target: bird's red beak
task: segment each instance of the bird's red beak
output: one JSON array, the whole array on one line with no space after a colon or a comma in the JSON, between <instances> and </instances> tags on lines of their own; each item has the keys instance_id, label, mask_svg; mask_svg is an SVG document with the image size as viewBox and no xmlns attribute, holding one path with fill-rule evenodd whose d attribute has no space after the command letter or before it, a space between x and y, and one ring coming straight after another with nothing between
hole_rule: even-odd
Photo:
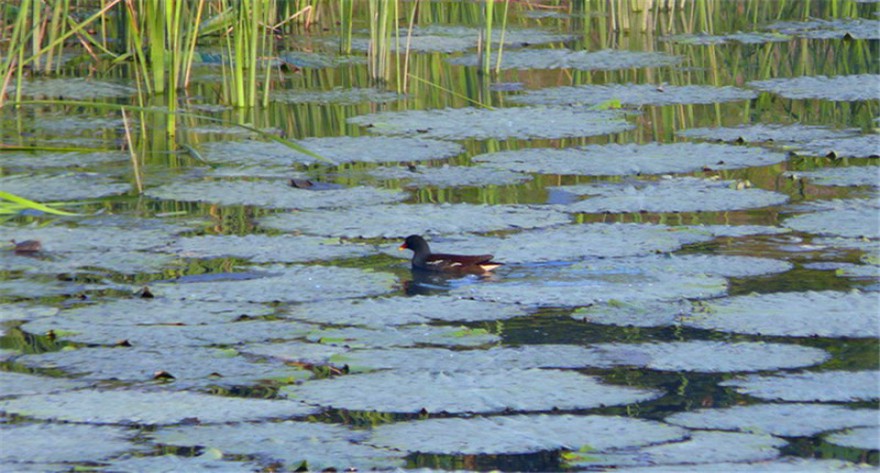
<instances>
[{"instance_id":1,"label":"bird's red beak","mask_svg":"<svg viewBox=\"0 0 880 473\"><path fill-rule=\"evenodd\" d=\"M400 251L402 251L409 248L408 247L406 244L406 243L404 243L398 247L399 252Z\"/></svg>"}]
</instances>

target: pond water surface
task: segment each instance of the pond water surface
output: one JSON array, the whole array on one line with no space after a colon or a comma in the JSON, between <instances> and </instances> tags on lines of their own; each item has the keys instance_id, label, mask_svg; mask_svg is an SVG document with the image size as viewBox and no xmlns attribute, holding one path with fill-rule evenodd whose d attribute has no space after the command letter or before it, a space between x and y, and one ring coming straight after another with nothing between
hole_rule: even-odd
<instances>
[{"instance_id":1,"label":"pond water surface","mask_svg":"<svg viewBox=\"0 0 880 473\"><path fill-rule=\"evenodd\" d=\"M10 205L2 210L0 273L0 471L257 471L406 469L532 471L782 471L875 470L880 463L880 199L880 135L880 9L877 2L788 2L712 1L670 9L661 4L630 12L630 2L513 2L493 32L491 73L481 71L481 2L402 2L399 22L409 58L391 56L396 73L378 84L367 71L369 2L354 2L352 53L341 53L339 2L318 2L310 28L295 22L280 30L268 77L269 105L235 109L225 100L223 40L206 41L176 116L165 113L161 96L142 104L132 69L81 67L82 49L72 43L59 74L34 74L18 84L27 103L0 107L0 190L75 213L69 217ZM397 249L409 234L423 234L437 253L492 254L504 266L484 275L437 274L410 270L411 252ZM147 106L129 110L131 142L119 110L101 104ZM39 240L38 251L15 243Z\"/></svg>"}]
</instances>

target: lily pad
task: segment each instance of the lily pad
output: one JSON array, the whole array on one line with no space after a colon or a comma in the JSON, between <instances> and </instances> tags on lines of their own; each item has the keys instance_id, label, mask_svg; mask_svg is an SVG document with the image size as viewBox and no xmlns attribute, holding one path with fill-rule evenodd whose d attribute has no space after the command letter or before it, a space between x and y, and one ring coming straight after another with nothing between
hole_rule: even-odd
<instances>
[{"instance_id":1,"label":"lily pad","mask_svg":"<svg viewBox=\"0 0 880 473\"><path fill-rule=\"evenodd\" d=\"M878 445L878 439L880 439L880 427L874 426L872 427L862 427L850 429L843 432L830 435L825 439L829 442L833 444L851 448L856 448L868 450L876 450L880 449Z\"/></svg>"},{"instance_id":2,"label":"lily pad","mask_svg":"<svg viewBox=\"0 0 880 473\"><path fill-rule=\"evenodd\" d=\"M571 315L573 318L596 324L641 327L659 327L679 324L679 318L690 313L692 304L688 301L652 301L648 300L624 301L612 301L596 304L575 310Z\"/></svg>"},{"instance_id":3,"label":"lily pad","mask_svg":"<svg viewBox=\"0 0 880 473\"><path fill-rule=\"evenodd\" d=\"M36 305L12 303L0 303L0 322L16 320L27 321L47 317L52 317L58 313L58 308L54 307Z\"/></svg>"},{"instance_id":4,"label":"lily pad","mask_svg":"<svg viewBox=\"0 0 880 473\"><path fill-rule=\"evenodd\" d=\"M179 240L171 246L162 249L163 252L172 252L182 257L191 258L206 258L233 257L251 260L256 263L267 263L271 262L288 263L315 261L326 261L334 259L365 256L375 252L372 247L338 240L298 235L288 235L272 236L251 234L246 236L223 235L208 235L186 238Z\"/></svg>"},{"instance_id":5,"label":"lily pad","mask_svg":"<svg viewBox=\"0 0 880 473\"><path fill-rule=\"evenodd\" d=\"M88 78L75 78L66 77L62 78L39 78L22 81L22 95L29 97L46 98L62 98L68 100L84 100L118 98L130 98L138 93L137 89L129 86L111 82L95 80ZM16 94L14 82L7 91L10 96Z\"/></svg>"},{"instance_id":6,"label":"lily pad","mask_svg":"<svg viewBox=\"0 0 880 473\"><path fill-rule=\"evenodd\" d=\"M792 146L795 150L803 154L809 154L819 156L826 156L830 155L840 158L846 157L869 158L876 158L880 157L880 135L864 135L860 136L835 138L815 139L810 141L797 143ZM874 177L876 178L876 168L874 168Z\"/></svg>"},{"instance_id":7,"label":"lily pad","mask_svg":"<svg viewBox=\"0 0 880 473\"><path fill-rule=\"evenodd\" d=\"M578 195L589 195L587 199L562 207L566 211L584 213L673 212L727 211L780 205L789 199L785 194L754 188L737 189L737 183L732 181L717 181L688 177L662 179L655 181L641 181L618 184L605 183L557 187L558 190Z\"/></svg>"},{"instance_id":8,"label":"lily pad","mask_svg":"<svg viewBox=\"0 0 880 473\"><path fill-rule=\"evenodd\" d=\"M791 231L789 229L772 226L754 225L690 225L685 227L699 233L706 233L715 237L739 237L755 235L773 235L787 233Z\"/></svg>"},{"instance_id":9,"label":"lily pad","mask_svg":"<svg viewBox=\"0 0 880 473\"><path fill-rule=\"evenodd\" d=\"M246 462L227 460L222 459L224 455L216 450L210 450L195 457L167 454L159 456L129 456L102 462L110 465L104 469L110 471L145 472L157 473L196 472L250 473L260 470L260 465L255 462Z\"/></svg>"},{"instance_id":10,"label":"lily pad","mask_svg":"<svg viewBox=\"0 0 880 473\"><path fill-rule=\"evenodd\" d=\"M818 99L834 101L857 101L876 100L880 99L880 90L876 86L880 79L880 75L862 74L860 75L848 75L832 77L818 76L806 76L791 78L781 78L748 82L748 86L762 91L776 94L789 99Z\"/></svg>"},{"instance_id":11,"label":"lily pad","mask_svg":"<svg viewBox=\"0 0 880 473\"><path fill-rule=\"evenodd\" d=\"M880 371L826 371L820 372L786 373L779 375L764 376L754 375L721 382L720 386L732 386L740 393L768 400L815 402L843 402L870 401L880 398L877 388L880 384Z\"/></svg>"},{"instance_id":12,"label":"lily pad","mask_svg":"<svg viewBox=\"0 0 880 473\"><path fill-rule=\"evenodd\" d=\"M613 99L623 104L637 106L653 105L658 106L681 104L704 104L750 100L758 96L757 92L728 86L718 87L695 85L659 87L651 84L609 84L607 85L586 85L555 87L529 91L521 95L512 96L508 99L513 102L531 105L596 105Z\"/></svg>"},{"instance_id":13,"label":"lily pad","mask_svg":"<svg viewBox=\"0 0 880 473\"><path fill-rule=\"evenodd\" d=\"M679 131L675 134L681 137L705 140L717 140L727 142L737 142L756 143L773 142L777 144L785 144L802 143L806 141L831 139L851 137L858 133L858 129L837 130L825 127L805 125L796 123L787 125L779 124L762 124L742 125L735 127L692 128Z\"/></svg>"},{"instance_id":14,"label":"lily pad","mask_svg":"<svg viewBox=\"0 0 880 473\"><path fill-rule=\"evenodd\" d=\"M799 36L812 39L842 39L848 37L856 39L870 39L875 40L880 39L880 21L860 18L841 18L828 20L817 18L812 18L806 21L793 21L779 22L768 25L765 29L771 29L789 35Z\"/></svg>"},{"instance_id":15,"label":"lily pad","mask_svg":"<svg viewBox=\"0 0 880 473\"><path fill-rule=\"evenodd\" d=\"M368 88L335 88L331 90L313 90L296 88L296 89L276 90L272 92L272 99L277 102L292 104L313 103L325 105L329 104L342 105L356 105L362 103L387 103L402 100L403 96L394 92Z\"/></svg>"},{"instance_id":16,"label":"lily pad","mask_svg":"<svg viewBox=\"0 0 880 473\"><path fill-rule=\"evenodd\" d=\"M349 348L333 345L328 345L298 341L268 343L260 342L241 346L240 351L246 354L277 359L288 362L322 365L330 364L330 359L349 351Z\"/></svg>"},{"instance_id":17,"label":"lily pad","mask_svg":"<svg viewBox=\"0 0 880 473\"><path fill-rule=\"evenodd\" d=\"M518 184L532 179L532 177L521 173L517 173L501 169L494 169L482 166L444 166L442 167L420 167L414 171L407 168L397 167L382 167L372 170L369 174L379 179L388 180L403 180L408 183L407 187L433 186L441 188L458 187L497 186Z\"/></svg>"},{"instance_id":18,"label":"lily pad","mask_svg":"<svg viewBox=\"0 0 880 473\"><path fill-rule=\"evenodd\" d=\"M774 459L780 455L778 448L787 445L787 441L768 435L764 435L730 432L693 431L686 440L649 446L633 450L603 454L573 452L566 455L566 464L572 467L585 468L603 466L621 466L664 465L668 468L673 465L690 464L710 464L720 462L750 462Z\"/></svg>"},{"instance_id":19,"label":"lily pad","mask_svg":"<svg viewBox=\"0 0 880 473\"><path fill-rule=\"evenodd\" d=\"M674 470L678 473L703 473L709 470L728 473L826 473L830 471L869 471L877 469L871 465L859 464L833 459L817 459L786 456L777 460L758 462L742 462L738 463L728 462L688 465L676 465ZM669 473L670 467L666 465L650 467L615 468L615 473Z\"/></svg>"},{"instance_id":20,"label":"lily pad","mask_svg":"<svg viewBox=\"0 0 880 473\"><path fill-rule=\"evenodd\" d=\"M713 373L747 371L758 371L809 366L822 363L829 358L829 354L820 349L789 344L784 344L741 342L736 343L694 340L685 342L630 344L615 343L594 345L593 347L620 365L633 366L642 366L649 369L677 372L691 371Z\"/></svg>"},{"instance_id":21,"label":"lily pad","mask_svg":"<svg viewBox=\"0 0 880 473\"><path fill-rule=\"evenodd\" d=\"M28 463L57 462L90 462L119 455L126 452L145 450L144 446L135 445L131 440L135 433L127 429L111 426L64 424L4 425L0 432L0 443L3 447L0 451L0 462L13 469L17 463L26 469Z\"/></svg>"},{"instance_id":22,"label":"lily pad","mask_svg":"<svg viewBox=\"0 0 880 473\"><path fill-rule=\"evenodd\" d=\"M681 57L658 52L648 52L610 49L592 52L581 50L576 51L567 49L523 49L525 50L503 51L500 69L518 69L522 70L545 69L571 69L587 71L598 70L614 70L644 68L657 68L677 65L682 61ZM471 54L448 59L449 64L475 67L482 63L482 54ZM489 63L494 65L498 63L497 53L493 53Z\"/></svg>"},{"instance_id":23,"label":"lily pad","mask_svg":"<svg viewBox=\"0 0 880 473\"><path fill-rule=\"evenodd\" d=\"M261 268L267 272L255 279L207 282L171 283L154 285L154 293L173 299L190 299L210 301L249 302L303 302L375 295L389 292L396 280L391 274L351 268L300 266L293 265L288 267L275 267Z\"/></svg>"},{"instance_id":24,"label":"lily pad","mask_svg":"<svg viewBox=\"0 0 880 473\"><path fill-rule=\"evenodd\" d=\"M652 262L643 258L635 258L628 260L611 260L589 261L566 266L520 268L507 274L503 282L472 285L454 289L451 294L485 300L530 305L567 307L584 306L610 300L619 301L668 300L715 297L725 293L727 285L723 278L703 274L699 271L681 270L685 265L680 265L672 261L656 260Z\"/></svg>"},{"instance_id":25,"label":"lily pad","mask_svg":"<svg viewBox=\"0 0 880 473\"><path fill-rule=\"evenodd\" d=\"M828 168L824 168L817 171L807 172L790 172L789 175L801 178L805 178L810 182L818 185L831 186L865 186L880 187L880 167L876 166L849 166L851 167Z\"/></svg>"},{"instance_id":26,"label":"lily pad","mask_svg":"<svg viewBox=\"0 0 880 473\"><path fill-rule=\"evenodd\" d=\"M306 211L293 214L276 214L259 220L263 226L289 232L294 231L315 235L355 238L359 237L370 238L380 237L389 238L402 238L414 233L425 234L445 234L465 232L484 232L511 229L539 228L570 222L571 218L564 213L546 207L513 205L430 204L372 206L365 209L345 209L333 211L312 212Z\"/></svg>"},{"instance_id":27,"label":"lily pad","mask_svg":"<svg viewBox=\"0 0 880 473\"><path fill-rule=\"evenodd\" d=\"M0 188L7 192L39 202L67 201L91 199L122 194L132 190L131 184L118 182L97 174L81 173L69 173L53 175L13 175L0 177Z\"/></svg>"},{"instance_id":28,"label":"lily pad","mask_svg":"<svg viewBox=\"0 0 880 473\"><path fill-rule=\"evenodd\" d=\"M315 191L293 188L284 180L254 181L205 180L201 181L175 182L147 190L145 194L153 198L180 201L206 202L224 205L245 205L269 208L296 209L337 208L346 208L395 202L403 200L408 196L403 192L363 187L359 187L331 190Z\"/></svg>"},{"instance_id":29,"label":"lily pad","mask_svg":"<svg viewBox=\"0 0 880 473\"><path fill-rule=\"evenodd\" d=\"M43 419L52 419L77 423L163 425L185 422L218 423L251 421L272 418L285 418L314 414L317 409L295 401L223 397L189 392L148 392L129 390L90 390L50 394L41 394L9 400L0 400L0 409L8 413Z\"/></svg>"},{"instance_id":30,"label":"lily pad","mask_svg":"<svg viewBox=\"0 0 880 473\"><path fill-rule=\"evenodd\" d=\"M370 128L371 132L386 135L418 135L423 137L456 140L469 138L481 140L494 139L553 139L602 135L622 132L635 127L625 120L625 114L617 111L599 111L573 107L517 107L496 109L460 108L450 108L435 110L414 110L395 112L381 112L349 118L349 123Z\"/></svg>"},{"instance_id":31,"label":"lily pad","mask_svg":"<svg viewBox=\"0 0 880 473\"><path fill-rule=\"evenodd\" d=\"M790 35L775 33L745 32L737 32L737 33L721 35L704 33L687 33L668 36L661 39L666 41L690 45L714 45L735 42L743 44L762 44L774 42L787 42L792 39Z\"/></svg>"},{"instance_id":32,"label":"lily pad","mask_svg":"<svg viewBox=\"0 0 880 473\"><path fill-rule=\"evenodd\" d=\"M628 448L682 439L686 434L684 430L649 420L612 416L536 415L433 419L394 423L374 428L370 443L411 452L465 455L483 455L528 453L544 451L588 449L594 451Z\"/></svg>"},{"instance_id":33,"label":"lily pad","mask_svg":"<svg viewBox=\"0 0 880 473\"><path fill-rule=\"evenodd\" d=\"M4 168L34 169L53 168L91 167L113 162L130 164L130 157L127 153L117 152L98 152L88 153L66 152L34 152L30 151L24 152L4 151L3 160Z\"/></svg>"},{"instance_id":34,"label":"lily pad","mask_svg":"<svg viewBox=\"0 0 880 473\"><path fill-rule=\"evenodd\" d=\"M815 234L853 238L876 238L880 217L878 213L880 209L880 202L876 199L852 199L840 201L828 201L818 202L810 206L809 209L821 210L819 212L809 213L792 217L783 221L783 225L794 230Z\"/></svg>"},{"instance_id":35,"label":"lily pad","mask_svg":"<svg viewBox=\"0 0 880 473\"><path fill-rule=\"evenodd\" d=\"M458 143L419 138L364 136L358 137L342 136L341 137L307 138L299 141L298 144L338 164L352 162L388 163L446 159L460 154L463 149ZM206 144L203 151L206 159L211 162L247 165L276 166L294 166L300 164L324 163L315 158L273 141L268 142L251 140L238 142L223 141Z\"/></svg>"},{"instance_id":36,"label":"lily pad","mask_svg":"<svg viewBox=\"0 0 880 473\"><path fill-rule=\"evenodd\" d=\"M84 348L18 357L17 361L28 367L60 369L82 380L97 381L120 381L128 383L153 383L157 373L163 372L175 377L169 386L176 389L201 388L212 386L236 386L253 385L260 381L271 380L296 380L309 378L312 373L303 369L278 363L256 363L248 361L225 350L194 347L179 347L167 345L162 347L120 348Z\"/></svg>"},{"instance_id":37,"label":"lily pad","mask_svg":"<svg viewBox=\"0 0 880 473\"><path fill-rule=\"evenodd\" d=\"M413 27L411 35L407 29L401 29L399 48L396 41L392 40L390 46L391 50L407 49L412 52L437 52L450 53L468 50L478 46L481 42L481 29L473 27L441 24L430 24ZM508 27L503 36L503 42L506 48L527 45L554 43L569 41L574 37L568 34L560 34L541 29L531 28L512 28ZM369 50L369 41L365 38L353 38L351 47L355 50L364 51ZM499 44L502 40L502 35L496 33L492 38L491 44Z\"/></svg>"},{"instance_id":38,"label":"lily pad","mask_svg":"<svg viewBox=\"0 0 880 473\"><path fill-rule=\"evenodd\" d=\"M165 445L188 446L199 446L215 449L235 455L256 455L267 460L283 462L285 471L293 471L307 465L309 471L323 471L330 470L345 471L383 469L404 466L402 454L389 450L368 446L361 443L368 434L363 431L354 431L343 426L320 423L283 421L285 422L251 425L189 426L159 429L149 435L155 441Z\"/></svg>"},{"instance_id":39,"label":"lily pad","mask_svg":"<svg viewBox=\"0 0 880 473\"><path fill-rule=\"evenodd\" d=\"M338 325L352 325L372 327L381 327L441 321L450 322L463 322L493 320L503 320L529 314L529 310L514 305L488 302L444 296L415 296L409 297L340 300L320 302L295 306L289 309L289 317L312 323Z\"/></svg>"},{"instance_id":40,"label":"lily pad","mask_svg":"<svg viewBox=\"0 0 880 473\"><path fill-rule=\"evenodd\" d=\"M702 409L694 411L677 413L667 417L665 422L690 428L703 429L712 429L769 434L790 437L812 436L822 432L850 427L875 426L879 423L876 409L852 409L838 405L793 403L791 404L760 404L730 407L721 409Z\"/></svg>"},{"instance_id":41,"label":"lily pad","mask_svg":"<svg viewBox=\"0 0 880 473\"><path fill-rule=\"evenodd\" d=\"M692 314L682 319L684 325L727 332L782 336L807 337L811 336L832 337L880 338L880 325L877 318L880 313L880 302L876 294L854 291L849 293L831 291L815 292L811 291L746 295L702 302Z\"/></svg>"},{"instance_id":42,"label":"lily pad","mask_svg":"<svg viewBox=\"0 0 880 473\"><path fill-rule=\"evenodd\" d=\"M55 318L48 320L44 323L55 323L63 318L88 324L129 326L142 325L201 325L232 322L240 318L255 318L272 314L274 309L260 304L179 300L160 298L151 299L118 299L64 310Z\"/></svg>"},{"instance_id":43,"label":"lily pad","mask_svg":"<svg viewBox=\"0 0 880 473\"><path fill-rule=\"evenodd\" d=\"M25 396L70 390L85 387L90 384L82 381L62 378L53 378L12 372L2 371L0 374L0 397L21 396Z\"/></svg>"},{"instance_id":44,"label":"lily pad","mask_svg":"<svg viewBox=\"0 0 880 473\"><path fill-rule=\"evenodd\" d=\"M697 171L707 167L718 170L762 166L780 163L786 160L785 155L759 148L703 143L674 143L670 144L651 143L643 145L625 144L591 145L561 149L527 148L514 151L505 151L474 156L473 161L490 167L528 173L602 176L607 175L626 175L680 173Z\"/></svg>"},{"instance_id":45,"label":"lily pad","mask_svg":"<svg viewBox=\"0 0 880 473\"><path fill-rule=\"evenodd\" d=\"M461 372L387 371L345 376L308 382L297 386L286 386L281 389L292 398L323 406L355 410L403 413L432 412L463 413L467 412L538 411L582 409L613 405L622 405L653 399L660 396L661 392L602 384L595 378L571 372L535 369L515 370L480 371Z\"/></svg>"},{"instance_id":46,"label":"lily pad","mask_svg":"<svg viewBox=\"0 0 880 473\"><path fill-rule=\"evenodd\" d=\"M480 346L499 342L502 338L497 335L489 333L485 330L460 327L417 325L419 326L391 327L380 329L359 328L353 327L320 330L309 333L307 339L319 343L349 347L402 347L420 345L462 346Z\"/></svg>"}]
</instances>

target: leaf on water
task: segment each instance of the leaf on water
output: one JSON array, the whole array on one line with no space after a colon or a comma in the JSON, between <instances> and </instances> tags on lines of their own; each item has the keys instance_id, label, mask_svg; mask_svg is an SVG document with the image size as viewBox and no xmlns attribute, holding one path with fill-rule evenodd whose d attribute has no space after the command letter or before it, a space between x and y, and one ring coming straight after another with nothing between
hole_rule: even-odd
<instances>
[{"instance_id":1,"label":"leaf on water","mask_svg":"<svg viewBox=\"0 0 880 473\"><path fill-rule=\"evenodd\" d=\"M387 347L400 347L421 345L462 346L477 346L498 343L502 339L497 335L488 333L484 330L470 330L465 327L417 325L411 325L400 327L387 327L383 329L373 329L351 327L320 330L309 333L307 340L332 345L337 345L354 348L372 347L376 348Z\"/></svg>"},{"instance_id":2,"label":"leaf on water","mask_svg":"<svg viewBox=\"0 0 880 473\"><path fill-rule=\"evenodd\" d=\"M5 424L0 431L0 443L3 447L0 451L0 466L6 471L20 471L16 464L27 470L27 463L76 462L94 462L110 457L114 457L126 452L146 452L149 447L131 442L136 433L128 429L112 426L39 423L41 424Z\"/></svg>"},{"instance_id":3,"label":"leaf on water","mask_svg":"<svg viewBox=\"0 0 880 473\"><path fill-rule=\"evenodd\" d=\"M788 218L783 221L782 225L797 231L821 235L851 238L862 238L873 239L877 237L877 229L880 224L880 202L876 199L852 199L840 201L820 201L812 203L802 210L819 210L815 212L803 214Z\"/></svg>"},{"instance_id":4,"label":"leaf on water","mask_svg":"<svg viewBox=\"0 0 880 473\"><path fill-rule=\"evenodd\" d=\"M66 201L93 199L126 193L132 189L131 184L115 182L111 179L97 174L79 173L65 173L67 174L45 175L36 174L30 175L24 175L20 174L0 177L0 186L3 190L4 198L8 199L12 195L39 202ZM60 213L56 209L50 213ZM62 212L62 214L68 215L72 214Z\"/></svg>"},{"instance_id":5,"label":"leaf on water","mask_svg":"<svg viewBox=\"0 0 880 473\"><path fill-rule=\"evenodd\" d=\"M524 49L512 51L505 50L502 55L501 64L501 69L518 69L522 70L545 69L606 70L613 70L673 66L681 62L681 57L658 52L647 52L610 49L592 52L580 50L558 49ZM455 57L447 60L450 64L477 67L482 61L482 54L471 54ZM489 63L494 64L498 62L497 53L493 52Z\"/></svg>"},{"instance_id":6,"label":"leaf on water","mask_svg":"<svg viewBox=\"0 0 880 473\"><path fill-rule=\"evenodd\" d=\"M372 246L347 242L338 239L332 240L325 238L300 235L285 235L271 236L255 234L243 235L207 235L183 238L168 247L162 248L161 251L175 254L186 258L208 258L231 257L247 259L257 263L292 263L314 261L326 261L342 258L350 258L366 256L375 252Z\"/></svg>"},{"instance_id":7,"label":"leaf on water","mask_svg":"<svg viewBox=\"0 0 880 473\"><path fill-rule=\"evenodd\" d=\"M851 137L859 133L859 129L845 129L841 130L820 126L812 126L796 123L787 125L779 124L764 124L742 125L733 127L693 128L678 131L676 135L682 137L703 140L715 140L727 142L764 143L770 142L777 147L814 140L822 140Z\"/></svg>"},{"instance_id":8,"label":"leaf on water","mask_svg":"<svg viewBox=\"0 0 880 473\"><path fill-rule=\"evenodd\" d=\"M512 185L531 180L533 178L525 174L479 166L443 166L441 167L419 167L415 169L400 167L380 167L368 172L371 176L384 180L402 180L406 182L405 187L412 187L433 186L441 188L456 187L475 187Z\"/></svg>"},{"instance_id":9,"label":"leaf on water","mask_svg":"<svg viewBox=\"0 0 880 473\"><path fill-rule=\"evenodd\" d=\"M747 86L766 92L773 93L789 99L817 99L846 102L874 100L880 99L880 89L876 85L880 79L880 75L862 74L858 75L843 75L834 77L818 76L804 76L792 78L781 78L747 82Z\"/></svg>"},{"instance_id":10,"label":"leaf on water","mask_svg":"<svg viewBox=\"0 0 880 473\"><path fill-rule=\"evenodd\" d=\"M736 391L754 397L770 400L814 402L846 402L871 401L880 398L877 388L880 383L880 371L825 371L817 372L787 373L765 376L755 375L723 381L719 385L735 387Z\"/></svg>"},{"instance_id":11,"label":"leaf on water","mask_svg":"<svg viewBox=\"0 0 880 473\"><path fill-rule=\"evenodd\" d=\"M661 88L651 84L609 84L607 85L587 85L554 87L528 91L523 94L509 97L511 102L533 105L595 105L607 103L609 97L613 97L619 108L619 103L636 106L652 105L657 106L680 104L704 104L750 100L758 96L757 92L733 87L719 87L692 85L682 86L665 85Z\"/></svg>"},{"instance_id":12,"label":"leaf on water","mask_svg":"<svg viewBox=\"0 0 880 473\"><path fill-rule=\"evenodd\" d=\"M839 433L835 433L827 436L825 440L832 444L850 448L869 450L878 450L878 445L877 441L880 436L880 427L876 426L870 427L862 427L850 429Z\"/></svg>"}]
</instances>

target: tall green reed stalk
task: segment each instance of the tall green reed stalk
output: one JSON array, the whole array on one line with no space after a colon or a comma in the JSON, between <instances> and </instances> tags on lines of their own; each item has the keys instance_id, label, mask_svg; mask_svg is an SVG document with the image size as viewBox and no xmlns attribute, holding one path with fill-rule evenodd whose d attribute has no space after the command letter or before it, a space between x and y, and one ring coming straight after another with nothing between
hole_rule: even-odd
<instances>
[{"instance_id":1,"label":"tall green reed stalk","mask_svg":"<svg viewBox=\"0 0 880 473\"><path fill-rule=\"evenodd\" d=\"M368 66L372 80L379 84L387 84L391 82L394 76L391 66L392 53L398 49L392 41L396 39L396 46L399 46L399 30L397 26L398 0L369 0L369 19L370 41L368 52Z\"/></svg>"}]
</instances>

